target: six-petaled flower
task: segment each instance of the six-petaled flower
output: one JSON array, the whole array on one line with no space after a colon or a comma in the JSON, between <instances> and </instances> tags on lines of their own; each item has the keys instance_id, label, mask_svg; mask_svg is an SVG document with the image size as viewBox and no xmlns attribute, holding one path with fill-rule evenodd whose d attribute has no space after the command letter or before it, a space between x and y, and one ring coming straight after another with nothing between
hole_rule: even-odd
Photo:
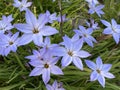
<instances>
[{"instance_id":1,"label":"six-petaled flower","mask_svg":"<svg viewBox=\"0 0 120 90\"><path fill-rule=\"evenodd\" d=\"M14 0L13 6L19 8L20 11L24 11L28 9L28 7L30 7L32 3L33 2L27 2L27 0L22 0L21 2L18 0Z\"/></svg>"},{"instance_id":2,"label":"six-petaled flower","mask_svg":"<svg viewBox=\"0 0 120 90\"><path fill-rule=\"evenodd\" d=\"M76 34L78 34L83 40L85 42L90 46L93 47L93 42L97 43L96 39L92 36L90 35L93 33L93 29L91 28L86 29L85 27L81 26L80 25L78 30L74 30Z\"/></svg>"},{"instance_id":3,"label":"six-petaled flower","mask_svg":"<svg viewBox=\"0 0 120 90\"><path fill-rule=\"evenodd\" d=\"M90 14L94 14L95 12L100 18L103 13L104 15L104 13L101 9L105 8L104 7L104 5L97 5L94 3L93 3L89 5L89 9L88 13Z\"/></svg>"},{"instance_id":4,"label":"six-petaled flower","mask_svg":"<svg viewBox=\"0 0 120 90\"><path fill-rule=\"evenodd\" d=\"M111 21L111 23L109 23L109 22L105 20L101 20L101 21L107 28L104 29L103 34L111 34L113 37L116 43L118 44L120 39L120 25L118 24L117 23L113 18Z\"/></svg>"},{"instance_id":5,"label":"six-petaled flower","mask_svg":"<svg viewBox=\"0 0 120 90\"><path fill-rule=\"evenodd\" d=\"M31 63L29 64L35 67L32 71L31 70L30 76L37 76L42 74L42 78L44 83L47 84L50 79L50 73L57 75L63 75L63 73L61 69L57 66L55 64L58 62L59 58L57 57L53 57L50 55L51 56L46 56L44 57L40 60L32 60L28 63Z\"/></svg>"},{"instance_id":6,"label":"six-petaled flower","mask_svg":"<svg viewBox=\"0 0 120 90\"><path fill-rule=\"evenodd\" d=\"M83 40L81 39L82 40L72 41L68 36L64 36L63 38L64 42L63 40L62 45L64 45L64 47L59 47L54 50L53 49L53 54L56 56L62 56L62 62L61 60L62 67L66 67L72 63L73 62L76 67L82 70L83 70L83 66L81 58L85 58L91 55L87 52L83 50L81 50L81 49L83 45Z\"/></svg>"},{"instance_id":7,"label":"six-petaled flower","mask_svg":"<svg viewBox=\"0 0 120 90\"><path fill-rule=\"evenodd\" d=\"M11 23L11 21L13 21L12 15L10 15L7 17L3 15L2 18L2 20L0 20L0 34L2 34L6 32L7 31L11 31L9 30L13 29L13 27Z\"/></svg>"},{"instance_id":8,"label":"six-petaled flower","mask_svg":"<svg viewBox=\"0 0 120 90\"><path fill-rule=\"evenodd\" d=\"M23 45L30 43L32 40L36 45L40 45L43 41L43 36L48 36L58 33L58 31L54 28L50 26L45 26L47 18L45 14L40 14L38 18L38 21L36 18L34 14L29 10L26 11L26 16L25 14L27 24L15 24L14 26L19 30L24 33L22 37L21 38L20 43Z\"/></svg>"},{"instance_id":9,"label":"six-petaled flower","mask_svg":"<svg viewBox=\"0 0 120 90\"><path fill-rule=\"evenodd\" d=\"M0 46L2 49L1 53L3 56L7 56L10 52L11 51L16 52L18 46L19 40L18 35L19 37L19 32L16 33L12 35L13 36L9 35L1 34L0 37Z\"/></svg>"},{"instance_id":10,"label":"six-petaled flower","mask_svg":"<svg viewBox=\"0 0 120 90\"><path fill-rule=\"evenodd\" d=\"M115 78L115 76L111 73L108 71L111 69L112 65L110 64L103 64L102 60L99 56L96 60L96 64L93 62L89 60L85 60L86 63L89 68L93 70L93 71L90 76L90 81L93 81L98 80L99 83L104 87L105 87L105 77L108 78Z\"/></svg>"}]
</instances>

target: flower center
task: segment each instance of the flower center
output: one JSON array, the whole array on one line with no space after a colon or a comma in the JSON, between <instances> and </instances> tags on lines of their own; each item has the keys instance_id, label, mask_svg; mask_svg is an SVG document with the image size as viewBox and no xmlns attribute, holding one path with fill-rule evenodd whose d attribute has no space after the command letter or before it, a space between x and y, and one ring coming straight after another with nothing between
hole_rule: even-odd
<instances>
[{"instance_id":1,"label":"flower center","mask_svg":"<svg viewBox=\"0 0 120 90\"><path fill-rule=\"evenodd\" d=\"M46 64L45 63L44 68L49 68L49 66L50 65Z\"/></svg>"},{"instance_id":2,"label":"flower center","mask_svg":"<svg viewBox=\"0 0 120 90\"><path fill-rule=\"evenodd\" d=\"M58 88L62 88L62 83L58 83Z\"/></svg>"},{"instance_id":3,"label":"flower center","mask_svg":"<svg viewBox=\"0 0 120 90\"><path fill-rule=\"evenodd\" d=\"M113 26L112 28L113 32L115 32L116 34L116 30Z\"/></svg>"},{"instance_id":4,"label":"flower center","mask_svg":"<svg viewBox=\"0 0 120 90\"><path fill-rule=\"evenodd\" d=\"M40 32L36 29L34 29L33 32L35 34L36 34Z\"/></svg>"},{"instance_id":5,"label":"flower center","mask_svg":"<svg viewBox=\"0 0 120 90\"><path fill-rule=\"evenodd\" d=\"M9 44L10 45L12 45L14 43L10 41Z\"/></svg>"},{"instance_id":6,"label":"flower center","mask_svg":"<svg viewBox=\"0 0 120 90\"><path fill-rule=\"evenodd\" d=\"M68 51L68 54L71 56L73 56L73 52L72 51Z\"/></svg>"},{"instance_id":7,"label":"flower center","mask_svg":"<svg viewBox=\"0 0 120 90\"><path fill-rule=\"evenodd\" d=\"M99 70L96 71L100 74L102 72Z\"/></svg>"},{"instance_id":8,"label":"flower center","mask_svg":"<svg viewBox=\"0 0 120 90\"><path fill-rule=\"evenodd\" d=\"M87 34L84 34L84 37L87 37Z\"/></svg>"}]
</instances>

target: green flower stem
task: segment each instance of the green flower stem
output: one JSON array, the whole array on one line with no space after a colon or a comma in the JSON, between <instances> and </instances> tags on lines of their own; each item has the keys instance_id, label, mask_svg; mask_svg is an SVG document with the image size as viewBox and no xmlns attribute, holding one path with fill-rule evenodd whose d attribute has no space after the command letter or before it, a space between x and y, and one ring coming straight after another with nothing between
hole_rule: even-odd
<instances>
[{"instance_id":1,"label":"green flower stem","mask_svg":"<svg viewBox=\"0 0 120 90\"><path fill-rule=\"evenodd\" d=\"M23 70L27 70L26 69L19 58L17 54L18 53L14 53L14 55L16 58L18 63L21 67Z\"/></svg>"}]
</instances>

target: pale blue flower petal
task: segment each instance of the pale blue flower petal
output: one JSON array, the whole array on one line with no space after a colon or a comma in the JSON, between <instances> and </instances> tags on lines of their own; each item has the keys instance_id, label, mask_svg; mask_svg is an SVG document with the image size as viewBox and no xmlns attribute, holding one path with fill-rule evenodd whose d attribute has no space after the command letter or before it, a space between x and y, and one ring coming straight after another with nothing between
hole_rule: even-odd
<instances>
[{"instance_id":1,"label":"pale blue flower petal","mask_svg":"<svg viewBox=\"0 0 120 90\"><path fill-rule=\"evenodd\" d=\"M47 84L50 79L50 69L44 69L42 74L42 78L44 83Z\"/></svg>"},{"instance_id":2,"label":"pale blue flower petal","mask_svg":"<svg viewBox=\"0 0 120 90\"><path fill-rule=\"evenodd\" d=\"M10 47L8 47L4 49L4 55L7 56L10 52Z\"/></svg>"},{"instance_id":3,"label":"pale blue flower petal","mask_svg":"<svg viewBox=\"0 0 120 90\"><path fill-rule=\"evenodd\" d=\"M57 48L53 49L53 52L52 52L54 56L63 56L67 54L67 52L65 48L61 47L55 47Z\"/></svg>"},{"instance_id":4,"label":"pale blue flower petal","mask_svg":"<svg viewBox=\"0 0 120 90\"><path fill-rule=\"evenodd\" d=\"M93 33L93 29L91 28L89 28L86 30L87 34L92 34Z\"/></svg>"},{"instance_id":5,"label":"pale blue flower petal","mask_svg":"<svg viewBox=\"0 0 120 90\"><path fill-rule=\"evenodd\" d=\"M80 35L76 34L72 37L71 41L72 39L72 42L79 40L79 36Z\"/></svg>"},{"instance_id":6,"label":"pale blue flower petal","mask_svg":"<svg viewBox=\"0 0 120 90\"><path fill-rule=\"evenodd\" d=\"M79 24L79 29L83 32L85 32L86 31L85 27L84 27L80 25Z\"/></svg>"},{"instance_id":7,"label":"pale blue flower petal","mask_svg":"<svg viewBox=\"0 0 120 90\"><path fill-rule=\"evenodd\" d=\"M35 34L34 36L33 34L33 40L34 44L39 46L39 44L40 46L43 41L43 36L39 34Z\"/></svg>"},{"instance_id":8,"label":"pale blue flower petal","mask_svg":"<svg viewBox=\"0 0 120 90\"><path fill-rule=\"evenodd\" d=\"M93 42L88 38L84 38L85 42L90 46L93 47Z\"/></svg>"},{"instance_id":9,"label":"pale blue flower petal","mask_svg":"<svg viewBox=\"0 0 120 90\"><path fill-rule=\"evenodd\" d=\"M46 45L50 45L51 44L50 39L50 37L46 37L44 41Z\"/></svg>"},{"instance_id":10,"label":"pale blue flower petal","mask_svg":"<svg viewBox=\"0 0 120 90\"><path fill-rule=\"evenodd\" d=\"M101 20L101 21L105 26L110 27L111 27L111 24L105 20Z\"/></svg>"},{"instance_id":11,"label":"pale blue flower petal","mask_svg":"<svg viewBox=\"0 0 120 90\"><path fill-rule=\"evenodd\" d=\"M65 46L68 50L71 49L72 49L72 42L70 38L66 35L63 37L63 45L65 45Z\"/></svg>"},{"instance_id":12,"label":"pale blue flower petal","mask_svg":"<svg viewBox=\"0 0 120 90\"><path fill-rule=\"evenodd\" d=\"M112 26L116 27L117 25L116 21L114 20L116 19L113 19L111 20Z\"/></svg>"},{"instance_id":13,"label":"pale blue flower petal","mask_svg":"<svg viewBox=\"0 0 120 90\"><path fill-rule=\"evenodd\" d=\"M82 36L82 32L79 30L74 30L74 32L80 36Z\"/></svg>"},{"instance_id":14,"label":"pale blue flower petal","mask_svg":"<svg viewBox=\"0 0 120 90\"><path fill-rule=\"evenodd\" d=\"M41 31L42 35L47 36L48 36L58 33L58 32L55 28L48 26L44 26Z\"/></svg>"},{"instance_id":15,"label":"pale blue flower petal","mask_svg":"<svg viewBox=\"0 0 120 90\"><path fill-rule=\"evenodd\" d=\"M42 68L37 68L37 67L33 69L29 76L37 76L41 74L42 74L43 70Z\"/></svg>"},{"instance_id":16,"label":"pale blue flower petal","mask_svg":"<svg viewBox=\"0 0 120 90\"><path fill-rule=\"evenodd\" d=\"M90 76L90 81L94 81L98 79L99 75L97 72L98 71L93 71Z\"/></svg>"},{"instance_id":17,"label":"pale blue flower petal","mask_svg":"<svg viewBox=\"0 0 120 90\"><path fill-rule=\"evenodd\" d=\"M113 33L113 37L116 43L117 44L118 44L120 39L120 35L116 33Z\"/></svg>"},{"instance_id":18,"label":"pale blue flower petal","mask_svg":"<svg viewBox=\"0 0 120 90\"><path fill-rule=\"evenodd\" d=\"M32 4L32 2L28 2L25 7L30 7Z\"/></svg>"},{"instance_id":19,"label":"pale blue flower petal","mask_svg":"<svg viewBox=\"0 0 120 90\"><path fill-rule=\"evenodd\" d=\"M85 60L85 62L90 69L95 70L96 70L96 64L93 62L89 60Z\"/></svg>"},{"instance_id":20,"label":"pale blue flower petal","mask_svg":"<svg viewBox=\"0 0 120 90\"><path fill-rule=\"evenodd\" d=\"M100 10L105 7L104 6L104 5L98 5L96 8L96 10Z\"/></svg>"},{"instance_id":21,"label":"pale blue flower petal","mask_svg":"<svg viewBox=\"0 0 120 90\"><path fill-rule=\"evenodd\" d=\"M34 33L31 31L35 28L31 27L31 25L27 24L15 24L14 27L18 29L20 31L24 33Z\"/></svg>"},{"instance_id":22,"label":"pale blue flower petal","mask_svg":"<svg viewBox=\"0 0 120 90\"><path fill-rule=\"evenodd\" d=\"M45 14L40 14L38 17L38 22L37 20L38 24L38 29L40 29L47 23L48 19Z\"/></svg>"},{"instance_id":23,"label":"pale blue flower petal","mask_svg":"<svg viewBox=\"0 0 120 90\"><path fill-rule=\"evenodd\" d=\"M25 45L29 43L33 40L32 37L34 35L28 34L24 34L23 36L22 34L22 38L21 36L18 44L18 46L23 45Z\"/></svg>"},{"instance_id":24,"label":"pale blue flower petal","mask_svg":"<svg viewBox=\"0 0 120 90\"><path fill-rule=\"evenodd\" d=\"M85 58L91 56L91 54L83 50L79 50L81 51L75 53L75 55L81 58Z\"/></svg>"},{"instance_id":25,"label":"pale blue flower petal","mask_svg":"<svg viewBox=\"0 0 120 90\"><path fill-rule=\"evenodd\" d=\"M62 70L58 67L56 66L52 66L51 69L51 73L57 75L63 75L63 74Z\"/></svg>"},{"instance_id":26,"label":"pale blue flower petal","mask_svg":"<svg viewBox=\"0 0 120 90\"><path fill-rule=\"evenodd\" d=\"M101 70L103 66L103 65L101 57L97 57L96 61L97 69L100 69Z\"/></svg>"},{"instance_id":27,"label":"pale blue flower petal","mask_svg":"<svg viewBox=\"0 0 120 90\"><path fill-rule=\"evenodd\" d=\"M91 14L95 13L95 11L91 9L89 9L88 13Z\"/></svg>"},{"instance_id":28,"label":"pale blue flower petal","mask_svg":"<svg viewBox=\"0 0 120 90\"><path fill-rule=\"evenodd\" d=\"M72 57L71 57L67 55L63 57L61 61L62 67L65 67L69 65L70 63L71 65L72 59L73 61Z\"/></svg>"},{"instance_id":29,"label":"pale blue flower petal","mask_svg":"<svg viewBox=\"0 0 120 90\"><path fill-rule=\"evenodd\" d=\"M54 90L54 89L51 85L47 84L46 86L47 90Z\"/></svg>"},{"instance_id":30,"label":"pale blue flower petal","mask_svg":"<svg viewBox=\"0 0 120 90\"><path fill-rule=\"evenodd\" d=\"M56 88L57 86L58 88L58 84L56 80L55 80L53 84L52 83L52 87Z\"/></svg>"},{"instance_id":31,"label":"pale blue flower petal","mask_svg":"<svg viewBox=\"0 0 120 90\"><path fill-rule=\"evenodd\" d=\"M90 36L88 36L90 40L96 43L97 43L96 39L94 37Z\"/></svg>"},{"instance_id":32,"label":"pale blue flower petal","mask_svg":"<svg viewBox=\"0 0 120 90\"><path fill-rule=\"evenodd\" d=\"M107 78L110 78L111 79L116 77L111 73L107 72L103 72L102 75Z\"/></svg>"},{"instance_id":33,"label":"pale blue flower petal","mask_svg":"<svg viewBox=\"0 0 120 90\"><path fill-rule=\"evenodd\" d=\"M102 70L106 72L107 72L111 69L112 65L110 64L103 64L103 66L101 70Z\"/></svg>"},{"instance_id":34,"label":"pale blue flower petal","mask_svg":"<svg viewBox=\"0 0 120 90\"><path fill-rule=\"evenodd\" d=\"M110 28L105 28L103 32L105 34L112 34L112 29Z\"/></svg>"},{"instance_id":35,"label":"pale blue flower petal","mask_svg":"<svg viewBox=\"0 0 120 90\"><path fill-rule=\"evenodd\" d=\"M20 6L21 2L17 0L14 0L14 2L13 6L18 7Z\"/></svg>"},{"instance_id":36,"label":"pale blue flower petal","mask_svg":"<svg viewBox=\"0 0 120 90\"><path fill-rule=\"evenodd\" d=\"M39 67L43 68L45 66L41 64L43 63L39 61L41 60L33 60L35 61L30 61L29 64L35 67L41 68Z\"/></svg>"},{"instance_id":37,"label":"pale blue flower petal","mask_svg":"<svg viewBox=\"0 0 120 90\"><path fill-rule=\"evenodd\" d=\"M31 26L35 28L36 24L37 24L37 20L34 14L28 9L26 12L25 16L26 20L27 23L31 25Z\"/></svg>"},{"instance_id":38,"label":"pale blue flower petal","mask_svg":"<svg viewBox=\"0 0 120 90\"><path fill-rule=\"evenodd\" d=\"M59 57L55 57L50 60L51 65L53 65L57 63L60 58Z\"/></svg>"},{"instance_id":39,"label":"pale blue flower petal","mask_svg":"<svg viewBox=\"0 0 120 90\"><path fill-rule=\"evenodd\" d=\"M73 46L73 50L76 51L78 51L82 48L83 44L83 39L78 40L73 42L74 45L71 46Z\"/></svg>"},{"instance_id":40,"label":"pale blue flower petal","mask_svg":"<svg viewBox=\"0 0 120 90\"><path fill-rule=\"evenodd\" d=\"M103 86L101 87L105 87L105 80L104 76L100 75L99 75L98 79L99 83Z\"/></svg>"},{"instance_id":41,"label":"pale blue flower petal","mask_svg":"<svg viewBox=\"0 0 120 90\"><path fill-rule=\"evenodd\" d=\"M15 41L18 37L19 36L19 32L15 33L11 38L11 40Z\"/></svg>"},{"instance_id":42,"label":"pale blue flower petal","mask_svg":"<svg viewBox=\"0 0 120 90\"><path fill-rule=\"evenodd\" d=\"M83 70L83 65L81 59L77 57L74 57L73 60L74 65L81 70Z\"/></svg>"},{"instance_id":43,"label":"pale blue flower petal","mask_svg":"<svg viewBox=\"0 0 120 90\"><path fill-rule=\"evenodd\" d=\"M29 55L31 56L27 56L24 58L35 60L36 58L36 56L34 55Z\"/></svg>"},{"instance_id":44,"label":"pale blue flower petal","mask_svg":"<svg viewBox=\"0 0 120 90\"><path fill-rule=\"evenodd\" d=\"M18 47L14 44L10 47L13 52L16 52L17 48Z\"/></svg>"}]
</instances>

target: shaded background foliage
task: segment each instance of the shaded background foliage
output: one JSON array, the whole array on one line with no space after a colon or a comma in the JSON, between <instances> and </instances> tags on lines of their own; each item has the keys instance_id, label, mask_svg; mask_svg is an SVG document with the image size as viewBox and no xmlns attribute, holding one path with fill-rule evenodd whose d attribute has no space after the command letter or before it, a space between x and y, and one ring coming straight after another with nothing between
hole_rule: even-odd
<instances>
[{"instance_id":1,"label":"shaded background foliage","mask_svg":"<svg viewBox=\"0 0 120 90\"><path fill-rule=\"evenodd\" d=\"M71 36L75 33L73 33L73 29L77 28L79 24L80 25L86 26L85 21L90 19L88 18L94 18L96 22L98 22L101 28L93 33L93 36L97 39L98 43L92 48L87 45L84 45L83 49L88 51L93 55L88 59L95 61L96 57L100 55L102 58L104 63L108 63L113 64L112 68L110 72L114 74L116 78L114 79L106 79L106 87L102 88L97 81L93 82L89 82L89 76L91 71L84 65L84 70L82 71L71 65L64 69L63 68L64 74L64 76L56 76L52 75L51 78L50 83L51 83L56 79L59 81L63 82L64 88L67 90L116 90L120 90L120 44L116 45L111 36L107 35L107 36L102 34L102 32L105 27L101 24L100 19L96 14L90 16L87 12L88 8L87 3L83 0L69 0L69 2L62 2L62 13L67 15L68 21L64 23L63 24L63 33L69 35L67 36ZM35 77L29 77L29 74L32 69L32 67L28 65L28 60L24 58L25 56L33 54L32 53L32 49L37 49L37 48L33 43L29 43L31 44L25 46L19 47L16 54L15 53L11 53L6 57L4 57L0 56L0 90L46 90L45 87L44 83L42 81L41 76ZM102 16L102 19L109 21L113 18L115 18L118 23L120 23L120 0L99 0L99 1L106 6L103 10L106 14ZM58 1L52 2L52 0L28 0L33 2L32 7L30 8L34 13L36 16L40 13L45 13L48 9L51 13L56 12L58 15L60 12L58 4ZM0 0L0 17L2 17L2 15L8 15L12 14L14 18L13 24L14 23L22 22L25 22L24 14L25 12L20 13L18 9L17 9L12 6L13 0ZM61 35L56 35L51 37L53 43L58 43L62 41ZM58 28L56 29L60 30L60 26L58 22L56 22L52 24L52 26ZM21 68L16 60L20 59L25 68ZM13 32L17 32L14 28ZM84 63L84 59L83 62Z\"/></svg>"}]
</instances>

